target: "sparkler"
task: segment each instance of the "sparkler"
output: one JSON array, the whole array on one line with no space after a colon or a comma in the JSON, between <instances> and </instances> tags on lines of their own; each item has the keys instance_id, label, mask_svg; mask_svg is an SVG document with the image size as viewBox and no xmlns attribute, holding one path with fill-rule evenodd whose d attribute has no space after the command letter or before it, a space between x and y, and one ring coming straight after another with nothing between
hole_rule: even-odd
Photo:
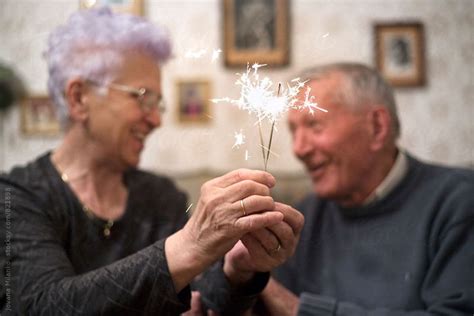
<instances>
[{"instance_id":1,"label":"sparkler","mask_svg":"<svg viewBox=\"0 0 474 316\"><path fill-rule=\"evenodd\" d=\"M219 57L220 53L222 53L222 50L220 49L214 49L211 57L211 62L215 62Z\"/></svg>"},{"instance_id":2,"label":"sparkler","mask_svg":"<svg viewBox=\"0 0 474 316\"><path fill-rule=\"evenodd\" d=\"M234 134L235 140L234 146L233 144L232 148L236 147L238 148L245 143L245 136L242 131L242 128L239 133L235 132Z\"/></svg>"},{"instance_id":3,"label":"sparkler","mask_svg":"<svg viewBox=\"0 0 474 316\"><path fill-rule=\"evenodd\" d=\"M298 109L302 110L306 109L313 115L315 110L327 111L319 107L310 94L310 89L308 86L305 92L305 98L303 102L299 102L297 97L301 90L305 85L306 81L301 81L299 77L292 80L284 86L280 82L276 95L273 86L273 82L267 77L259 78L258 69L267 65L255 63L251 67L247 64L247 71L239 76L235 84L241 87L240 99L232 99L228 97L217 99L211 99L212 103L226 102L238 106L239 108L257 116L257 121L259 128L260 142L265 170L266 172L268 163L275 125L289 109ZM268 120L271 124L270 138L267 147L264 144L261 125L264 120Z\"/></svg>"},{"instance_id":4,"label":"sparkler","mask_svg":"<svg viewBox=\"0 0 474 316\"><path fill-rule=\"evenodd\" d=\"M200 59L207 55L208 50L206 49L200 49L198 50L189 50L185 53L184 57L190 59ZM218 49L213 49L210 57L212 63L215 63L218 58L219 58L222 51L220 48L216 48Z\"/></svg>"},{"instance_id":5,"label":"sparkler","mask_svg":"<svg viewBox=\"0 0 474 316\"><path fill-rule=\"evenodd\" d=\"M245 153L245 160L248 161L250 157L250 156L248 152L248 150L246 150Z\"/></svg>"},{"instance_id":6,"label":"sparkler","mask_svg":"<svg viewBox=\"0 0 474 316\"><path fill-rule=\"evenodd\" d=\"M191 58L198 59L202 57L203 57L207 50L205 49L201 49L197 51L188 50L185 55L185 58Z\"/></svg>"}]
</instances>

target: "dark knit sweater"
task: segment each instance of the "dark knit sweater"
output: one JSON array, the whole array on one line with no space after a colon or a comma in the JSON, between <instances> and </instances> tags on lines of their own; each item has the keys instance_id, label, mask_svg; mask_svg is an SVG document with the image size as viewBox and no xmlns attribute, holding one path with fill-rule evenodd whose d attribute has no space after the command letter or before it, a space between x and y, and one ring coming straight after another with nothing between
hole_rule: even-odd
<instances>
[{"instance_id":1,"label":"dark knit sweater","mask_svg":"<svg viewBox=\"0 0 474 316\"><path fill-rule=\"evenodd\" d=\"M470 170L454 169L425 164L409 156L407 176L386 197L365 207L357 208L342 208L331 201L319 199L314 195L309 196L297 207L305 216L305 224L295 256L286 264L275 271L275 278L300 297L299 315L474 315L474 172Z\"/></svg>"},{"instance_id":2,"label":"dark knit sweater","mask_svg":"<svg viewBox=\"0 0 474 316\"><path fill-rule=\"evenodd\" d=\"M110 238L106 238L103 233L105 221L88 217L74 193L62 180L46 154L25 167L16 168L9 174L0 177L0 234L6 238L0 246L1 254L0 261L1 273L0 310L2 315L16 314L29 315L177 315L190 308L190 286L176 294L168 268L164 250L164 239L182 227L187 219L185 195L177 189L169 179L134 169L125 174L124 181L129 193L125 214L112 225ZM232 288L223 275L221 265L215 264L197 286L210 306L221 311L230 310L237 313L251 305L268 280L268 274L260 274L245 288Z\"/></svg>"}]
</instances>

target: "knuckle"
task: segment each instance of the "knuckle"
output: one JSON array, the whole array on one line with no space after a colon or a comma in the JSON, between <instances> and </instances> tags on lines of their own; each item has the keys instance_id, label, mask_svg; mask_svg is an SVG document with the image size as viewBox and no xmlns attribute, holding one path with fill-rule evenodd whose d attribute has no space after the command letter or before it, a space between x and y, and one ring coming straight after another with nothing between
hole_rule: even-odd
<instances>
[{"instance_id":1,"label":"knuckle","mask_svg":"<svg viewBox=\"0 0 474 316\"><path fill-rule=\"evenodd\" d=\"M211 185L209 181L207 182L206 182L202 185L200 190L201 196L207 194L210 190Z\"/></svg>"},{"instance_id":2,"label":"knuckle","mask_svg":"<svg viewBox=\"0 0 474 316\"><path fill-rule=\"evenodd\" d=\"M207 193L208 194L202 194L200 198L200 202L201 202L205 209L209 210L213 210L217 208L223 202L222 199L219 195Z\"/></svg>"},{"instance_id":3,"label":"knuckle","mask_svg":"<svg viewBox=\"0 0 474 316\"><path fill-rule=\"evenodd\" d=\"M242 168L236 170L236 174L235 176L237 181L241 181L246 178L246 174L248 173L248 169Z\"/></svg>"}]
</instances>

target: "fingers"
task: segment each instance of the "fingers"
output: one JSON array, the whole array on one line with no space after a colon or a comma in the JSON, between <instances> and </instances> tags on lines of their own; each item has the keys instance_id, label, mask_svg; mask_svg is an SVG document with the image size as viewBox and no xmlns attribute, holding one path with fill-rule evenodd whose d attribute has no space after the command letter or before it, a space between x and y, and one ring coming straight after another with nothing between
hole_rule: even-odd
<instances>
[{"instance_id":1,"label":"fingers","mask_svg":"<svg viewBox=\"0 0 474 316\"><path fill-rule=\"evenodd\" d=\"M267 236L266 235L267 245L269 240L271 240L270 247L265 247L267 251L270 255L274 255L277 252L290 250L292 254L292 248L294 247L297 240L297 235L294 234L293 230L286 222L282 221L280 223L270 226L265 229L271 237ZM261 240L261 236L256 236L262 244L264 241ZM276 239L278 243L273 242ZM275 236L272 239L271 235Z\"/></svg>"},{"instance_id":2,"label":"fingers","mask_svg":"<svg viewBox=\"0 0 474 316\"><path fill-rule=\"evenodd\" d=\"M231 184L226 187L219 187L216 182L220 178L216 178L205 183L201 188L200 203L211 209L227 204L236 202L253 195L264 196L270 196L270 190L268 186L257 181L245 179L235 183ZM265 174L269 175L270 174L260 172L261 175ZM269 210L273 210L273 206L269 209ZM248 170L246 171L253 172L252 170Z\"/></svg>"},{"instance_id":3,"label":"fingers","mask_svg":"<svg viewBox=\"0 0 474 316\"><path fill-rule=\"evenodd\" d=\"M263 211L274 210L274 201L272 197L266 196L253 195L248 197L241 199L237 201L232 204L232 208L238 209L237 214L237 218L240 217L253 214L258 213Z\"/></svg>"},{"instance_id":4,"label":"fingers","mask_svg":"<svg viewBox=\"0 0 474 316\"><path fill-rule=\"evenodd\" d=\"M245 234L241 239L242 243L244 244L247 249L249 253L259 253L266 252L266 251L263 247L262 243L257 239L253 233L251 234Z\"/></svg>"},{"instance_id":5,"label":"fingers","mask_svg":"<svg viewBox=\"0 0 474 316\"><path fill-rule=\"evenodd\" d=\"M249 180L257 182L262 184L270 188L274 186L276 182L275 178L271 174L267 172L258 170L242 169L238 169L230 172L222 176L209 181L211 185L219 187L224 188L242 181L245 180Z\"/></svg>"},{"instance_id":6,"label":"fingers","mask_svg":"<svg viewBox=\"0 0 474 316\"><path fill-rule=\"evenodd\" d=\"M257 240L258 240L265 250L270 254L271 254L276 251L280 246L281 248L281 242L277 236L280 236L276 233L274 233L269 229L265 228L252 232L251 235ZM282 226L286 226L291 232L291 228L287 225L282 224L284 223L279 223L271 226L269 227ZM284 233L287 234L287 232Z\"/></svg>"},{"instance_id":7,"label":"fingers","mask_svg":"<svg viewBox=\"0 0 474 316\"><path fill-rule=\"evenodd\" d=\"M186 312L180 315L183 316L203 316L202 310L201 297L200 293L197 291L192 291L191 294L191 309Z\"/></svg>"},{"instance_id":8,"label":"fingers","mask_svg":"<svg viewBox=\"0 0 474 316\"><path fill-rule=\"evenodd\" d=\"M258 248L258 245L254 245L257 241L265 252L269 255L276 258L282 258L291 256L294 252L302 229L304 224L304 216L297 210L287 205L281 203L275 202L275 207L274 211L281 212L284 216L284 220L273 225L270 225L258 230L251 231L248 236L242 239L246 247L248 246L254 249Z\"/></svg>"},{"instance_id":9,"label":"fingers","mask_svg":"<svg viewBox=\"0 0 474 316\"><path fill-rule=\"evenodd\" d=\"M251 215L245 216L239 218L235 221L235 225L240 231L244 233L249 232L273 225L282 222L284 217L281 212L271 211L260 213L256 213Z\"/></svg>"},{"instance_id":10,"label":"fingers","mask_svg":"<svg viewBox=\"0 0 474 316\"><path fill-rule=\"evenodd\" d=\"M274 203L275 207L274 210L277 211L281 212L284 216L284 221L292 228L295 235L298 235L301 231L304 225L304 216L297 210L288 205L282 203L276 202Z\"/></svg>"},{"instance_id":11,"label":"fingers","mask_svg":"<svg viewBox=\"0 0 474 316\"><path fill-rule=\"evenodd\" d=\"M244 180L238 183L233 184L225 188L226 194L232 202L237 201L252 195L269 196L270 194L270 189L265 185L249 180Z\"/></svg>"},{"instance_id":12,"label":"fingers","mask_svg":"<svg viewBox=\"0 0 474 316\"><path fill-rule=\"evenodd\" d=\"M275 184L275 179L267 172L245 169L241 169L229 173L221 177L206 182L201 189L201 196L191 217L184 227L181 235L187 242L186 246L183 245L180 249L185 248L191 253L202 259L203 262L213 261L222 256L233 247L238 240L247 232L274 225L282 221L284 217L283 213L274 211L274 202L270 195L270 187Z\"/></svg>"}]
</instances>

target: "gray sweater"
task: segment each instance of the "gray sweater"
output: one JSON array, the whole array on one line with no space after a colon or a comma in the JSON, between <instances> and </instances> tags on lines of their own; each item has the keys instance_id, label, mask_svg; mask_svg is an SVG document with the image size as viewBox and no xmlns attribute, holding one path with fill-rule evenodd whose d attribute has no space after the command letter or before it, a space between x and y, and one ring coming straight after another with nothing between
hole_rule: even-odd
<instances>
[{"instance_id":1,"label":"gray sweater","mask_svg":"<svg viewBox=\"0 0 474 316\"><path fill-rule=\"evenodd\" d=\"M390 194L381 200L362 208L342 208L331 201L319 199L314 195L308 196L298 207L306 219L300 242L295 255L289 262L275 271L275 278L300 297L299 315L470 315L474 314L474 172L470 170L454 169L426 164L408 156L408 173Z\"/></svg>"}]
</instances>

